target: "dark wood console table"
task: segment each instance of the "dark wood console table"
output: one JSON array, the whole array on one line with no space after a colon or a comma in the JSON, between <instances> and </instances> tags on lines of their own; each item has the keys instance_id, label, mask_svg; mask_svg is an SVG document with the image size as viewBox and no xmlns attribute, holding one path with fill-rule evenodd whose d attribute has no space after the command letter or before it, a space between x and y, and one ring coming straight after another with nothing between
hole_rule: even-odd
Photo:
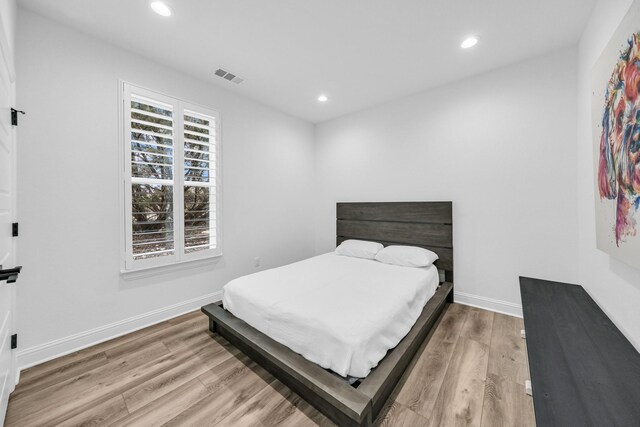
<instances>
[{"instance_id":1,"label":"dark wood console table","mask_svg":"<svg viewBox=\"0 0 640 427\"><path fill-rule=\"evenodd\" d=\"M521 277L520 284L536 421L538 426L640 426L640 354L605 314L581 286ZM636 302L640 310L640 301Z\"/></svg>"}]
</instances>

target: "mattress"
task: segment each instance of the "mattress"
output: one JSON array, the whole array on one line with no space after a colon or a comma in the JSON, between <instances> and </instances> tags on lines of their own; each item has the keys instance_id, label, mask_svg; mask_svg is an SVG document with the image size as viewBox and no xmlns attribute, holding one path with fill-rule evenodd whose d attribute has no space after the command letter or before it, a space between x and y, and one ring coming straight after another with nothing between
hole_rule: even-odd
<instances>
[{"instance_id":1,"label":"mattress","mask_svg":"<svg viewBox=\"0 0 640 427\"><path fill-rule=\"evenodd\" d=\"M439 282L437 267L415 268L390 265L374 261L328 253L281 267L263 271L233 280L223 288L223 306L234 315L271 338L311 361L344 377L364 378L383 358L389 350L395 347L410 330L420 315L426 303L434 294Z\"/></svg>"}]
</instances>

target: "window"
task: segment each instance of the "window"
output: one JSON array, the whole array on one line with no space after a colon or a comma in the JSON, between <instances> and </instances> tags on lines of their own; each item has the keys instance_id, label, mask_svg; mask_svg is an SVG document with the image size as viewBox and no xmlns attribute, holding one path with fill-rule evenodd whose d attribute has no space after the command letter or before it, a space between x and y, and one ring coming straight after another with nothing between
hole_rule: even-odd
<instances>
[{"instance_id":1,"label":"window","mask_svg":"<svg viewBox=\"0 0 640 427\"><path fill-rule=\"evenodd\" d=\"M125 251L125 270L131 270L221 255L220 224L218 214L220 210L220 179L219 175L220 123L219 114L215 111L124 83L124 139Z\"/></svg>"}]
</instances>

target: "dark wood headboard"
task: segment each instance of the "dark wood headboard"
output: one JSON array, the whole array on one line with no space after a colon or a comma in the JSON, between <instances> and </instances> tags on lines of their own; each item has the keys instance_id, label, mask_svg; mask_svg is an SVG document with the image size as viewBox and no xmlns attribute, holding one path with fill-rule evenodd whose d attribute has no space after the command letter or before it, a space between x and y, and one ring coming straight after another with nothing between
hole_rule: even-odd
<instances>
[{"instance_id":1,"label":"dark wood headboard","mask_svg":"<svg viewBox=\"0 0 640 427\"><path fill-rule=\"evenodd\" d=\"M434 264L440 269L445 270L445 280L453 283L453 245L452 202L357 202L355 203L337 203L337 245L348 239L366 240L379 242L386 246L394 244L418 246L431 250L439 255L439 260Z\"/></svg>"}]
</instances>

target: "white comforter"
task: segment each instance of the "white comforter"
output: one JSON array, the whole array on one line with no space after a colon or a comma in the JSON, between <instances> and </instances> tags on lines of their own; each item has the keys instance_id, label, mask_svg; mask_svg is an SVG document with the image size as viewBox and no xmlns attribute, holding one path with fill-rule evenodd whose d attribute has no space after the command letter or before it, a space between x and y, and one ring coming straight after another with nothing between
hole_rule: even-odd
<instances>
[{"instance_id":1,"label":"white comforter","mask_svg":"<svg viewBox=\"0 0 640 427\"><path fill-rule=\"evenodd\" d=\"M285 266L256 273L233 280L223 288L223 307L253 327L308 359L343 376L363 378L374 368L390 349L394 348L411 329L426 303L434 294L439 281L436 267L416 268L389 265L374 261L328 253Z\"/></svg>"}]
</instances>

